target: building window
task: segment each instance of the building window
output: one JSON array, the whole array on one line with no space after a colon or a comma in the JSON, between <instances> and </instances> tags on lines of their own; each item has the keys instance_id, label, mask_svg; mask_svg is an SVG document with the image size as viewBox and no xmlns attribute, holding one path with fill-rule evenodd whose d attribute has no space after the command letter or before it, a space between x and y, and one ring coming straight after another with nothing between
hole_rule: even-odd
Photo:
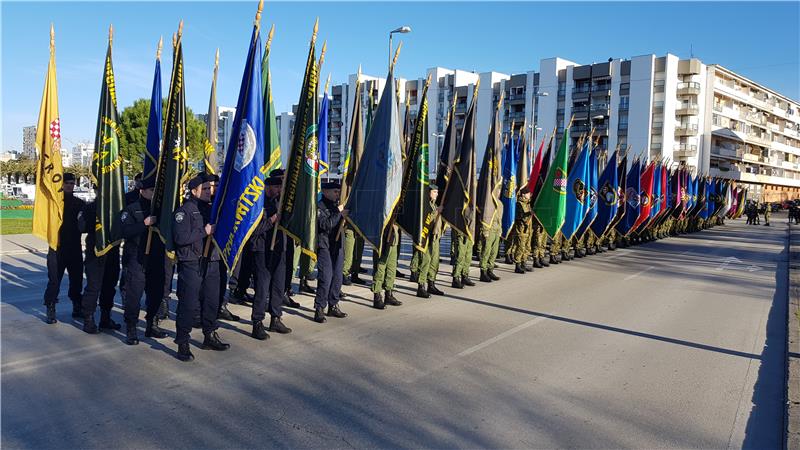
<instances>
[{"instance_id":1,"label":"building window","mask_svg":"<svg viewBox=\"0 0 800 450\"><path fill-rule=\"evenodd\" d=\"M619 109L621 110L625 110L629 109L629 96L621 96L620 98Z\"/></svg>"},{"instance_id":2,"label":"building window","mask_svg":"<svg viewBox=\"0 0 800 450\"><path fill-rule=\"evenodd\" d=\"M665 92L665 81L663 80L655 80L654 85L654 93L661 93Z\"/></svg>"}]
</instances>

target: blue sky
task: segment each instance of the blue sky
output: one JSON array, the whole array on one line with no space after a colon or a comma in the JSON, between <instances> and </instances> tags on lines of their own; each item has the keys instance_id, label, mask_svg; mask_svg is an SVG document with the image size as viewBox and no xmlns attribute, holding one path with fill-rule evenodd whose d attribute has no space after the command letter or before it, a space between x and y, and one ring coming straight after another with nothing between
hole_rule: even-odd
<instances>
[{"instance_id":1,"label":"blue sky","mask_svg":"<svg viewBox=\"0 0 800 450\"><path fill-rule=\"evenodd\" d=\"M691 51L705 62L723 65L794 99L800 99L800 43L799 34L800 2L620 3L462 2L276 2L266 2L262 22L263 30L276 23L271 59L276 107L283 112L298 99L308 42L315 17L320 16L319 45L327 39L328 51L322 73L323 81L331 72L333 83L341 82L362 63L364 74L384 75L388 57L387 31L402 25L410 25L414 32L394 38L404 42L397 75L409 78L421 77L427 67L440 66L467 70L515 73L538 69L539 59L558 56L584 64L645 54L689 56ZM157 40L163 35L166 49L181 18L185 22L183 34L187 104L196 113L206 112L215 50L220 47L219 105L235 106L257 2L57 2L2 2L2 114L3 150L19 150L22 146L22 127L36 123L48 58L49 24L55 23L60 110L65 145L94 138L102 68L109 22L115 24L114 57L119 109L150 95ZM165 49L162 70L163 92L167 93L171 60Z\"/></svg>"}]
</instances>

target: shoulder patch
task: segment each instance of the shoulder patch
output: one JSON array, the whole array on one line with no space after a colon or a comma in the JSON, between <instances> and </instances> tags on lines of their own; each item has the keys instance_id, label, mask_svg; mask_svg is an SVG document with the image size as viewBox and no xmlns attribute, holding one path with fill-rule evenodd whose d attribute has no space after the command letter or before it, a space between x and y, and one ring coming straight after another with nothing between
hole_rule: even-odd
<instances>
[{"instance_id":1,"label":"shoulder patch","mask_svg":"<svg viewBox=\"0 0 800 450\"><path fill-rule=\"evenodd\" d=\"M127 220L128 216L128 215L127 211L123 211L120 217L123 222Z\"/></svg>"},{"instance_id":2,"label":"shoulder patch","mask_svg":"<svg viewBox=\"0 0 800 450\"><path fill-rule=\"evenodd\" d=\"M184 219L185 217L185 213L182 211L178 211L175 215L175 219L177 223L181 223Z\"/></svg>"}]
</instances>

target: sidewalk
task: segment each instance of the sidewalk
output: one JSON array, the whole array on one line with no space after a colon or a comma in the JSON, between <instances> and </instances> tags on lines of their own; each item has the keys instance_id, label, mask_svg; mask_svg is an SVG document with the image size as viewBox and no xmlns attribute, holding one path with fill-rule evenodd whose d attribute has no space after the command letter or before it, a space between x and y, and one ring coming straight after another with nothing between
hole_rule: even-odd
<instances>
[{"instance_id":1,"label":"sidewalk","mask_svg":"<svg viewBox=\"0 0 800 450\"><path fill-rule=\"evenodd\" d=\"M29 253L47 253L48 245L44 240L35 237L31 234L18 234L16 235L4 235L0 236L0 255L9 255Z\"/></svg>"}]
</instances>

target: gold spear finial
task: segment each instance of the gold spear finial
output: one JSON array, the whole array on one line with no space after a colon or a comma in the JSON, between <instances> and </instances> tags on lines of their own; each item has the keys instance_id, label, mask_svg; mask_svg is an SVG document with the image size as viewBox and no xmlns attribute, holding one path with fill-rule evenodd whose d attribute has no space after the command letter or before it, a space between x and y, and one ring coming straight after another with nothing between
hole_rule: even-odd
<instances>
[{"instance_id":1,"label":"gold spear finial","mask_svg":"<svg viewBox=\"0 0 800 450\"><path fill-rule=\"evenodd\" d=\"M319 62L319 66L318 70L321 69L322 65L324 61L326 51L327 47L327 41L324 41L322 49L320 55Z\"/></svg>"},{"instance_id":2,"label":"gold spear finial","mask_svg":"<svg viewBox=\"0 0 800 450\"><path fill-rule=\"evenodd\" d=\"M261 27L260 26L261 14L262 14L264 1L260 0L258 6L254 22L254 26L257 28Z\"/></svg>"},{"instance_id":3,"label":"gold spear finial","mask_svg":"<svg viewBox=\"0 0 800 450\"><path fill-rule=\"evenodd\" d=\"M113 24L110 24L109 27L109 37L108 35L109 46L111 46L113 42Z\"/></svg>"},{"instance_id":4,"label":"gold spear finial","mask_svg":"<svg viewBox=\"0 0 800 450\"><path fill-rule=\"evenodd\" d=\"M54 52L55 44L54 29L54 25L55 24L51 23L50 34L50 50Z\"/></svg>"},{"instance_id":5,"label":"gold spear finial","mask_svg":"<svg viewBox=\"0 0 800 450\"><path fill-rule=\"evenodd\" d=\"M273 23L269 32L266 45L266 53L269 54L273 37L274 35L275 28L275 24Z\"/></svg>"},{"instance_id":6,"label":"gold spear finial","mask_svg":"<svg viewBox=\"0 0 800 450\"><path fill-rule=\"evenodd\" d=\"M177 33L173 33L172 40L173 51L174 50L175 50L177 46Z\"/></svg>"},{"instance_id":7,"label":"gold spear finial","mask_svg":"<svg viewBox=\"0 0 800 450\"><path fill-rule=\"evenodd\" d=\"M182 37L182 32L184 21L181 19L179 23L179 25L177 33L177 40L180 41Z\"/></svg>"},{"instance_id":8,"label":"gold spear finial","mask_svg":"<svg viewBox=\"0 0 800 450\"><path fill-rule=\"evenodd\" d=\"M327 93L330 84L331 78L331 73L328 74L327 80L324 87L323 93Z\"/></svg>"},{"instance_id":9,"label":"gold spear finial","mask_svg":"<svg viewBox=\"0 0 800 450\"><path fill-rule=\"evenodd\" d=\"M504 100L505 91L503 90L500 95L498 99L497 105L497 109L501 109L500 108Z\"/></svg>"},{"instance_id":10,"label":"gold spear finial","mask_svg":"<svg viewBox=\"0 0 800 450\"><path fill-rule=\"evenodd\" d=\"M159 60L161 56L163 44L163 36L161 36L157 46L157 50L156 59Z\"/></svg>"},{"instance_id":11,"label":"gold spear finial","mask_svg":"<svg viewBox=\"0 0 800 450\"><path fill-rule=\"evenodd\" d=\"M320 17L317 17L313 28L311 43L312 47L315 44L318 30L319 18Z\"/></svg>"},{"instance_id":12,"label":"gold spear finial","mask_svg":"<svg viewBox=\"0 0 800 450\"><path fill-rule=\"evenodd\" d=\"M215 60L215 71L218 70L219 64L219 48L216 49Z\"/></svg>"},{"instance_id":13,"label":"gold spear finial","mask_svg":"<svg viewBox=\"0 0 800 450\"><path fill-rule=\"evenodd\" d=\"M429 86L432 79L432 74L430 71L427 75L425 83L425 87L427 87Z\"/></svg>"},{"instance_id":14,"label":"gold spear finial","mask_svg":"<svg viewBox=\"0 0 800 450\"><path fill-rule=\"evenodd\" d=\"M390 67L390 71L393 71L399 56L402 46L402 40L398 45Z\"/></svg>"},{"instance_id":15,"label":"gold spear finial","mask_svg":"<svg viewBox=\"0 0 800 450\"><path fill-rule=\"evenodd\" d=\"M480 84L480 79L479 77L475 85L473 95L473 103L477 98L478 92Z\"/></svg>"}]
</instances>

